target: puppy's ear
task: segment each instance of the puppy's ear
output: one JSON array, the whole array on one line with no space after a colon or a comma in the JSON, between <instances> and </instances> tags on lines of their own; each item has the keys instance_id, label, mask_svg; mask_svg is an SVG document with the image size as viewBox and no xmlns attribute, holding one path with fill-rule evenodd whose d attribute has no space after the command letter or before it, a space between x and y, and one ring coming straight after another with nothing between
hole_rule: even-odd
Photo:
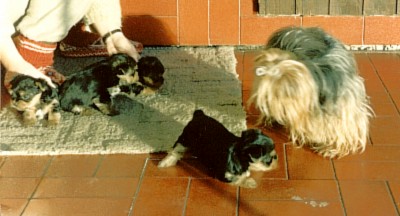
<instances>
[{"instance_id":1,"label":"puppy's ear","mask_svg":"<svg viewBox=\"0 0 400 216\"><path fill-rule=\"evenodd\" d=\"M261 130L257 129L248 129L250 130L243 131L241 137L241 141L238 146L237 148L241 149L238 151L246 151L246 149L251 148L249 147L256 145L254 146L260 145L262 146L268 143L270 143L273 147L273 140L267 136L263 134Z\"/></svg>"},{"instance_id":2,"label":"puppy's ear","mask_svg":"<svg viewBox=\"0 0 400 216\"><path fill-rule=\"evenodd\" d=\"M195 110L195 112L193 114L194 117L198 117L206 115L204 113L201 109L197 109L199 110Z\"/></svg>"},{"instance_id":3,"label":"puppy's ear","mask_svg":"<svg viewBox=\"0 0 400 216\"><path fill-rule=\"evenodd\" d=\"M227 171L228 171L233 174L235 174L242 173L243 167L240 159L240 155L237 154L241 152L237 152L236 145L232 145L228 150L227 165Z\"/></svg>"},{"instance_id":4,"label":"puppy's ear","mask_svg":"<svg viewBox=\"0 0 400 216\"><path fill-rule=\"evenodd\" d=\"M111 56L109 61L110 61L111 66L113 69L114 70L121 71L124 75L126 72L126 70L131 69L133 69L136 65L136 61L131 57L125 54L116 54L112 56Z\"/></svg>"},{"instance_id":5,"label":"puppy's ear","mask_svg":"<svg viewBox=\"0 0 400 216\"><path fill-rule=\"evenodd\" d=\"M242 131L241 136L241 138L245 140L246 139L254 139L257 135L262 134L261 130L259 129L247 129L249 130Z\"/></svg>"}]
</instances>

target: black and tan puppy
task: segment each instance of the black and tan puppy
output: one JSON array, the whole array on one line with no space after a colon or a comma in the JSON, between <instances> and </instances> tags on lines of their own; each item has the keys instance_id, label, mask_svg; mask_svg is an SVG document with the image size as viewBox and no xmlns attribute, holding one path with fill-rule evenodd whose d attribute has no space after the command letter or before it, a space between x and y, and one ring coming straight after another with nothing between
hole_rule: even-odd
<instances>
[{"instance_id":1,"label":"black and tan puppy","mask_svg":"<svg viewBox=\"0 0 400 216\"><path fill-rule=\"evenodd\" d=\"M230 132L220 123L216 120L206 115L200 109L194 112L193 118L184 129L182 133L174 145L172 150L168 154L158 165L159 168L174 166L188 149L193 156L197 157L201 163L205 165L217 179L238 186L253 188L257 186L255 180L250 177L250 170L257 171L266 171L271 170L277 167L277 156L272 139L262 134L260 130L250 129L242 132L241 137L236 136Z\"/></svg>"},{"instance_id":2,"label":"black and tan puppy","mask_svg":"<svg viewBox=\"0 0 400 216\"><path fill-rule=\"evenodd\" d=\"M107 59L91 65L67 78L61 87L60 92L60 99L62 110L69 111L78 114L82 113L86 108L93 105L98 108L101 112L108 115L112 115L117 113L113 108L111 101L112 97L121 94L125 94L129 96L134 96L143 93L153 93L162 85L164 80L162 76L164 72L164 68L158 58L149 56L141 58L138 63L132 58L125 54L115 54Z\"/></svg>"},{"instance_id":3,"label":"black and tan puppy","mask_svg":"<svg viewBox=\"0 0 400 216\"><path fill-rule=\"evenodd\" d=\"M60 99L61 107L63 110L72 112L76 114L80 114L87 108L93 105L99 109L103 113L109 115L115 114L111 106L111 96L108 90L108 88L120 85L128 85L138 81L138 77L135 73L136 61L126 54L116 54L106 59L89 66L67 78L67 80L60 86Z\"/></svg>"},{"instance_id":4,"label":"black and tan puppy","mask_svg":"<svg viewBox=\"0 0 400 216\"><path fill-rule=\"evenodd\" d=\"M140 59L138 63L138 68L139 82L144 85L143 93L145 94L149 94L153 93L159 89L162 85L164 81L163 75L165 71L164 67L158 58L153 56L145 56Z\"/></svg>"},{"instance_id":5,"label":"black and tan puppy","mask_svg":"<svg viewBox=\"0 0 400 216\"><path fill-rule=\"evenodd\" d=\"M37 121L42 119L47 116L49 125L57 125L60 121L61 117L58 96L58 90L47 85L45 81L41 79L37 79L27 76L21 75L17 75L10 83L9 93L11 97L11 106L17 110L23 113L23 121L24 125L34 125Z\"/></svg>"},{"instance_id":6,"label":"black and tan puppy","mask_svg":"<svg viewBox=\"0 0 400 216\"><path fill-rule=\"evenodd\" d=\"M163 75L165 71L164 67L161 62L157 57L151 56L145 56L140 59L137 66L138 82L131 83L114 86L108 89L110 95L113 97L120 94L125 95L132 98L139 94L150 95L148 94L153 94L163 85L164 81Z\"/></svg>"}]
</instances>

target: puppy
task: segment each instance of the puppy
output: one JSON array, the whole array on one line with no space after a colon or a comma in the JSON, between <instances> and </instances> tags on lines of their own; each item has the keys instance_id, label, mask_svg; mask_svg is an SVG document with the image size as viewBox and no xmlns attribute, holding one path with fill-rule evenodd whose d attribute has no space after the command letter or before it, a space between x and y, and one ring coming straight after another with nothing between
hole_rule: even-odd
<instances>
[{"instance_id":1,"label":"puppy","mask_svg":"<svg viewBox=\"0 0 400 216\"><path fill-rule=\"evenodd\" d=\"M125 54L116 54L109 57L109 58L93 64L67 78L67 80L60 86L60 96L61 108L66 111L72 112L76 114L80 114L87 108L93 105L99 109L103 113L109 115L117 114L112 110L111 103L111 96L109 93L108 88L120 85L128 85L138 81L138 77L135 72L136 60Z\"/></svg>"},{"instance_id":2,"label":"puppy","mask_svg":"<svg viewBox=\"0 0 400 216\"><path fill-rule=\"evenodd\" d=\"M163 85L164 81L163 75L165 71L164 67L161 62L157 57L151 56L147 56L140 58L138 64L138 68L139 82L144 85L143 93L146 94L152 94L156 91Z\"/></svg>"},{"instance_id":3,"label":"puppy","mask_svg":"<svg viewBox=\"0 0 400 216\"><path fill-rule=\"evenodd\" d=\"M184 129L182 133L174 145L172 150L158 165L159 168L174 166L182 157L187 150L191 151L193 156L198 157L199 161L206 166L217 179L238 186L253 188L257 186L255 180L250 177L250 170L259 171L266 171L271 170L277 167L277 156L272 139L262 134L260 130L251 129L242 132L241 137L238 137L231 133L220 123L214 119L206 115L199 109L194 112L193 118Z\"/></svg>"},{"instance_id":4,"label":"puppy","mask_svg":"<svg viewBox=\"0 0 400 216\"><path fill-rule=\"evenodd\" d=\"M265 48L255 60L255 69L256 79L253 86L253 92L250 100L261 112L260 122L276 122L286 127L294 144L300 146L306 145L325 157L342 157L348 154L364 151L369 131L369 119L373 114L365 88L363 80L358 74L355 60L352 54L346 50L342 43L319 28L290 27L279 30L271 36Z\"/></svg>"},{"instance_id":5,"label":"puppy","mask_svg":"<svg viewBox=\"0 0 400 216\"><path fill-rule=\"evenodd\" d=\"M137 70L139 78L139 81L131 84L121 85L114 86L108 89L111 96L114 97L117 95L125 95L131 98L137 96L138 94L142 94L146 95L153 94L163 85L164 81L163 75L165 71L164 67L161 62L157 57L151 56L147 56L140 58L138 63Z\"/></svg>"},{"instance_id":6,"label":"puppy","mask_svg":"<svg viewBox=\"0 0 400 216\"><path fill-rule=\"evenodd\" d=\"M11 97L11 106L17 110L23 113L23 121L24 125L33 125L39 120L43 119L47 115L49 125L55 125L59 124L61 118L59 102L58 97L58 89L49 87L45 80L40 79L36 79L28 76L19 75L10 81L10 87L8 90Z\"/></svg>"}]
</instances>

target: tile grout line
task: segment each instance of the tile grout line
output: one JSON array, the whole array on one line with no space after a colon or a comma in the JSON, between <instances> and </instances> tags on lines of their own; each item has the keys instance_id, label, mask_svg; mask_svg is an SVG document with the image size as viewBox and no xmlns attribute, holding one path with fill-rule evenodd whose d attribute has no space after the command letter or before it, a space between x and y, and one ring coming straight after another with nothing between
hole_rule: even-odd
<instances>
[{"instance_id":1,"label":"tile grout line","mask_svg":"<svg viewBox=\"0 0 400 216\"><path fill-rule=\"evenodd\" d=\"M346 216L347 214L346 206L345 205L342 192L338 177L337 176L336 170L335 167L333 160L334 159L330 159L333 170L334 175L334 179L336 183L338 189L339 197L340 195L340 200L343 210L344 215Z\"/></svg>"},{"instance_id":2,"label":"tile grout line","mask_svg":"<svg viewBox=\"0 0 400 216\"><path fill-rule=\"evenodd\" d=\"M1 161L0 166L0 175L1 173L1 169L2 167L8 159L10 157L3 157L5 158Z\"/></svg>"},{"instance_id":3,"label":"tile grout line","mask_svg":"<svg viewBox=\"0 0 400 216\"><path fill-rule=\"evenodd\" d=\"M241 29L241 2L242 1L238 0L238 32L239 30L238 37L238 45L241 45L241 36L242 38Z\"/></svg>"},{"instance_id":4,"label":"tile grout line","mask_svg":"<svg viewBox=\"0 0 400 216\"><path fill-rule=\"evenodd\" d=\"M283 143L283 151L284 155L285 167L286 180L290 180L290 178L288 166L289 160L288 162L287 151L286 153L287 149L286 148L289 142L285 142L287 143Z\"/></svg>"},{"instance_id":5,"label":"tile grout line","mask_svg":"<svg viewBox=\"0 0 400 216\"><path fill-rule=\"evenodd\" d=\"M177 34L177 41L179 42L177 42L179 46L181 43L181 32L179 31L180 29L180 12L179 7L180 3L179 0L176 0L177 5L176 6L177 14L177 18L176 22L178 31Z\"/></svg>"},{"instance_id":6,"label":"tile grout line","mask_svg":"<svg viewBox=\"0 0 400 216\"><path fill-rule=\"evenodd\" d=\"M100 168L103 164L105 157L105 155L101 155L101 156L93 173L92 177L96 177Z\"/></svg>"},{"instance_id":7,"label":"tile grout line","mask_svg":"<svg viewBox=\"0 0 400 216\"><path fill-rule=\"evenodd\" d=\"M129 211L128 216L132 216L133 214L134 207L140 191L143 180L148 163L149 159L150 161L149 157L147 157L144 164L141 174L139 178L139 181L137 185L137 188L133 197L131 205L129 209Z\"/></svg>"},{"instance_id":8,"label":"tile grout line","mask_svg":"<svg viewBox=\"0 0 400 216\"><path fill-rule=\"evenodd\" d=\"M285 163L284 167L285 167L286 180L289 180L289 175L288 162L287 151L286 147L288 143L288 142L284 143L283 144L283 154Z\"/></svg>"},{"instance_id":9,"label":"tile grout line","mask_svg":"<svg viewBox=\"0 0 400 216\"><path fill-rule=\"evenodd\" d=\"M182 212L182 216L184 216L186 213L188 200L190 192L191 185L192 181L192 177L189 177L188 182L186 194L183 208Z\"/></svg>"},{"instance_id":10,"label":"tile grout line","mask_svg":"<svg viewBox=\"0 0 400 216\"><path fill-rule=\"evenodd\" d=\"M54 156L52 156L47 163L40 177L40 179L38 183L37 184L29 197L28 199L27 197L27 202L22 211L20 215L23 215L27 208L29 204L33 198L42 182L48 170L54 159Z\"/></svg>"},{"instance_id":11,"label":"tile grout line","mask_svg":"<svg viewBox=\"0 0 400 216\"><path fill-rule=\"evenodd\" d=\"M210 5L210 0L208 0L207 3L207 21L208 19L207 26L207 41L208 45L211 45L211 27L210 12L211 14Z\"/></svg>"},{"instance_id":12,"label":"tile grout line","mask_svg":"<svg viewBox=\"0 0 400 216\"><path fill-rule=\"evenodd\" d=\"M389 182L386 180L385 182L386 188L390 196L395 209L398 215L400 215L400 211L396 204L396 200L391 189Z\"/></svg>"},{"instance_id":13,"label":"tile grout line","mask_svg":"<svg viewBox=\"0 0 400 216\"><path fill-rule=\"evenodd\" d=\"M380 75L380 74L375 66L375 65L368 54L367 55L368 59L370 63L374 70L374 71L378 78L384 89L386 94L389 96L390 100L396 109L398 114L400 114L400 107L398 107L394 100L392 95L391 95L389 90L385 84L381 76Z\"/></svg>"},{"instance_id":14,"label":"tile grout line","mask_svg":"<svg viewBox=\"0 0 400 216\"><path fill-rule=\"evenodd\" d=\"M362 45L365 45L365 16L362 16L362 30L361 41Z\"/></svg>"},{"instance_id":15,"label":"tile grout line","mask_svg":"<svg viewBox=\"0 0 400 216\"><path fill-rule=\"evenodd\" d=\"M236 216L239 216L240 202L240 187L237 187L236 194L236 208L235 210Z\"/></svg>"}]
</instances>

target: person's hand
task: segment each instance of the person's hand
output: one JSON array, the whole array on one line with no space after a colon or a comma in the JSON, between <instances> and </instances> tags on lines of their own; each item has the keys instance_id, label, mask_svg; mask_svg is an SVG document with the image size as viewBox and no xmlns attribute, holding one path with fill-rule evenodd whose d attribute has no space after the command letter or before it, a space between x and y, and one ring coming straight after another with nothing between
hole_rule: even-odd
<instances>
[{"instance_id":1,"label":"person's hand","mask_svg":"<svg viewBox=\"0 0 400 216\"><path fill-rule=\"evenodd\" d=\"M5 34L1 34L4 32L0 32L0 46L1 47L0 52L0 60L6 69L5 82L11 82L7 79L12 79L12 75L7 76L8 72L15 73L32 77L45 80L50 87L56 88L50 77L47 76L39 70L35 68L32 64L26 61L20 54L16 48L13 41L10 36Z\"/></svg>"},{"instance_id":2,"label":"person's hand","mask_svg":"<svg viewBox=\"0 0 400 216\"><path fill-rule=\"evenodd\" d=\"M48 85L53 88L56 88L55 84L52 82L51 78L47 76L42 72L34 67L34 66L27 62L17 65L13 66L9 71L32 77L37 79L41 79L45 80Z\"/></svg>"},{"instance_id":3,"label":"person's hand","mask_svg":"<svg viewBox=\"0 0 400 216\"><path fill-rule=\"evenodd\" d=\"M110 55L120 53L124 53L130 56L136 60L134 61L138 61L140 57L140 55L132 43L120 32L113 34L107 38L105 42L107 47L107 50Z\"/></svg>"}]
</instances>

